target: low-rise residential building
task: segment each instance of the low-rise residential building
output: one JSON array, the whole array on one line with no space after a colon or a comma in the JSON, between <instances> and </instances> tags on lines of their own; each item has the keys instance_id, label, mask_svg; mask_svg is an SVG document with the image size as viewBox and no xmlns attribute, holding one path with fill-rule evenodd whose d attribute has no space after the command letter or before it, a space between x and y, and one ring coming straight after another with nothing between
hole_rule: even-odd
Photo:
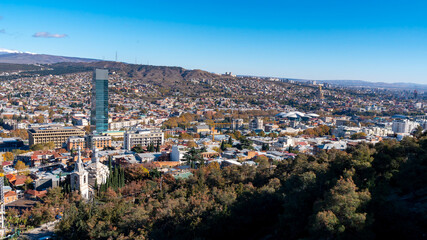
<instances>
[{"instance_id":1,"label":"low-rise residential building","mask_svg":"<svg viewBox=\"0 0 427 240\"><path fill-rule=\"evenodd\" d=\"M7 204L15 201L18 200L18 197L16 192L14 191L9 191L4 194L4 204Z\"/></svg>"},{"instance_id":2,"label":"low-rise residential building","mask_svg":"<svg viewBox=\"0 0 427 240\"><path fill-rule=\"evenodd\" d=\"M208 125L204 124L201 124L195 127L195 132L199 134L209 134L211 131L210 127Z\"/></svg>"},{"instance_id":3,"label":"low-rise residential building","mask_svg":"<svg viewBox=\"0 0 427 240\"><path fill-rule=\"evenodd\" d=\"M144 163L155 161L161 156L162 156L162 153L160 152L149 152L147 153L142 153L136 154L136 158L139 162Z\"/></svg>"},{"instance_id":4,"label":"low-rise residential building","mask_svg":"<svg viewBox=\"0 0 427 240\"><path fill-rule=\"evenodd\" d=\"M21 150L25 148L24 142L19 138L1 138L0 136L0 152L10 152L15 149L21 149Z\"/></svg>"}]
</instances>

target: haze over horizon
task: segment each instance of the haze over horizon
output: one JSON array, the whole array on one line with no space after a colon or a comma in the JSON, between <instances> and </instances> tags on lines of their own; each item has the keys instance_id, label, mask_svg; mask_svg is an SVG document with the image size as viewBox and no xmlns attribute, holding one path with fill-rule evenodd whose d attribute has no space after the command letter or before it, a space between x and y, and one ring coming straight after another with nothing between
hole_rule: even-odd
<instances>
[{"instance_id":1,"label":"haze over horizon","mask_svg":"<svg viewBox=\"0 0 427 240\"><path fill-rule=\"evenodd\" d=\"M61 2L44 0L35 2L25 0L18 3L7 0L0 3L0 47L43 54L113 60L117 51L119 61L131 63L172 66L179 66L189 69L200 69L216 73L231 72L240 75L272 76L303 79L332 80L362 80L374 82L402 82L427 83L427 49L427 19L425 15L427 3L423 1L413 1L411 5L385 1L359 1L355 3L336 1L307 1L303 2L287 1L269 1L262 4L256 1L219 1L204 3L193 1L178 2L168 1L158 2L132 1L125 4L118 4L113 1L86 1Z\"/></svg>"}]
</instances>

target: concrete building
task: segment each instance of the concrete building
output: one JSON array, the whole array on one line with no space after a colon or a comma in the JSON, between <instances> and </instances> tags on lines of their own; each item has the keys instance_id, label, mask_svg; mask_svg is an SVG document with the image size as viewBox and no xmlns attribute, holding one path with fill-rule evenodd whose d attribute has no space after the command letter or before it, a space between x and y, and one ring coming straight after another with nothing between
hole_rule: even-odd
<instances>
[{"instance_id":1,"label":"concrete building","mask_svg":"<svg viewBox=\"0 0 427 240\"><path fill-rule=\"evenodd\" d=\"M86 143L85 138L80 136L71 136L73 137L69 137L67 141L67 150L71 151L72 150L77 150L79 148L83 149L84 147L85 149Z\"/></svg>"},{"instance_id":2,"label":"concrete building","mask_svg":"<svg viewBox=\"0 0 427 240\"><path fill-rule=\"evenodd\" d=\"M170 160L173 161L179 161L183 159L184 153L187 152L183 150L181 146L181 149L180 146L175 145L173 146L172 147L172 148L170 156Z\"/></svg>"},{"instance_id":3,"label":"concrete building","mask_svg":"<svg viewBox=\"0 0 427 240\"><path fill-rule=\"evenodd\" d=\"M140 124L148 124L150 120L150 118L145 118L143 119L133 119L126 121L114 122L110 122L109 125L109 129L112 130L117 130L129 128L136 126Z\"/></svg>"},{"instance_id":4,"label":"concrete building","mask_svg":"<svg viewBox=\"0 0 427 240\"><path fill-rule=\"evenodd\" d=\"M86 138L87 141L85 142L87 143L86 147L92 149L93 149L96 147L98 149L103 149L107 147L111 147L112 145L112 137L107 135L88 135Z\"/></svg>"},{"instance_id":5,"label":"concrete building","mask_svg":"<svg viewBox=\"0 0 427 240\"><path fill-rule=\"evenodd\" d=\"M410 121L411 120L405 119L403 120L397 120L393 121L392 125L392 129L394 133L411 133L418 125L418 123Z\"/></svg>"},{"instance_id":6,"label":"concrete building","mask_svg":"<svg viewBox=\"0 0 427 240\"><path fill-rule=\"evenodd\" d=\"M138 161L142 163L146 163L156 161L160 156L161 158L162 154L161 152L149 152L145 153L140 153L135 155L135 157Z\"/></svg>"},{"instance_id":7,"label":"concrete building","mask_svg":"<svg viewBox=\"0 0 427 240\"><path fill-rule=\"evenodd\" d=\"M138 146L138 145L142 146L155 145L153 146L159 145L157 144L162 145L164 142L164 134L161 129L145 129L141 130L137 130L133 131L125 132L124 137L124 148L128 150L131 150L134 146Z\"/></svg>"},{"instance_id":8,"label":"concrete building","mask_svg":"<svg viewBox=\"0 0 427 240\"><path fill-rule=\"evenodd\" d=\"M244 123L243 119L233 119L232 122L232 128L233 130L237 130L243 128L243 123Z\"/></svg>"},{"instance_id":9,"label":"concrete building","mask_svg":"<svg viewBox=\"0 0 427 240\"><path fill-rule=\"evenodd\" d=\"M96 130L96 132L100 133L108 131L108 74L108 70L104 69L96 69L93 74L92 87L91 112L91 122L92 130Z\"/></svg>"},{"instance_id":10,"label":"concrete building","mask_svg":"<svg viewBox=\"0 0 427 240\"><path fill-rule=\"evenodd\" d=\"M199 124L201 125L197 125L195 128L196 131L195 132L199 134L205 135L211 133L211 130L209 126L205 124Z\"/></svg>"},{"instance_id":11,"label":"concrete building","mask_svg":"<svg viewBox=\"0 0 427 240\"><path fill-rule=\"evenodd\" d=\"M83 137L85 134L85 132L75 127L65 127L58 125L50 125L45 127L41 126L31 128L28 130L29 138L29 144L31 148L34 144L38 144L52 142L54 143L56 148L61 148L67 141L70 137L75 136L79 136Z\"/></svg>"},{"instance_id":12,"label":"concrete building","mask_svg":"<svg viewBox=\"0 0 427 240\"><path fill-rule=\"evenodd\" d=\"M386 136L390 134L393 134L393 131L389 129L385 128L375 127L371 127L373 128L363 128L362 131L363 132L368 135L381 136Z\"/></svg>"},{"instance_id":13,"label":"concrete building","mask_svg":"<svg viewBox=\"0 0 427 240\"><path fill-rule=\"evenodd\" d=\"M10 152L15 149L20 149L22 150L25 146L23 141L19 138L1 138L0 136L0 152Z\"/></svg>"},{"instance_id":14,"label":"concrete building","mask_svg":"<svg viewBox=\"0 0 427 240\"><path fill-rule=\"evenodd\" d=\"M278 138L278 142L274 143L274 146L281 148L287 148L291 146L293 146L295 145L294 138L289 136L283 136L285 137L280 137Z\"/></svg>"},{"instance_id":15,"label":"concrete building","mask_svg":"<svg viewBox=\"0 0 427 240\"><path fill-rule=\"evenodd\" d=\"M249 128L252 130L264 130L263 119L260 117L258 117L254 119L250 122Z\"/></svg>"},{"instance_id":16,"label":"concrete building","mask_svg":"<svg viewBox=\"0 0 427 240\"><path fill-rule=\"evenodd\" d=\"M279 127L279 125L275 124L266 124L265 126L265 130L266 132L270 132L278 129Z\"/></svg>"},{"instance_id":17,"label":"concrete building","mask_svg":"<svg viewBox=\"0 0 427 240\"><path fill-rule=\"evenodd\" d=\"M262 145L266 144L270 146L271 146L277 142L278 142L278 139L273 138L269 137L261 137L256 136L252 137L248 137L249 140L253 141L254 144L258 145Z\"/></svg>"}]
</instances>

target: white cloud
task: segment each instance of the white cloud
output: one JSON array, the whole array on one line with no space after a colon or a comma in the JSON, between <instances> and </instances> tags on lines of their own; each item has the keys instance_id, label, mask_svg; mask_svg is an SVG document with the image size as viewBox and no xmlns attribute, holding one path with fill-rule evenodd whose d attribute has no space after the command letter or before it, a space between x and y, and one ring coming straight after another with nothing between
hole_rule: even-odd
<instances>
[{"instance_id":1,"label":"white cloud","mask_svg":"<svg viewBox=\"0 0 427 240\"><path fill-rule=\"evenodd\" d=\"M67 34L52 34L48 32L38 32L34 34L33 33L33 37L40 38L64 38L68 36Z\"/></svg>"}]
</instances>

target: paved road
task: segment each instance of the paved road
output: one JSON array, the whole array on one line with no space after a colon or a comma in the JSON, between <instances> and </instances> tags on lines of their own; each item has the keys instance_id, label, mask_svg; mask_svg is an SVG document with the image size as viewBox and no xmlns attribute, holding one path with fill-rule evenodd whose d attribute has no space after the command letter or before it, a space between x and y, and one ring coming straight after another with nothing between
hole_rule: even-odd
<instances>
[{"instance_id":1,"label":"paved road","mask_svg":"<svg viewBox=\"0 0 427 240\"><path fill-rule=\"evenodd\" d=\"M19 239L25 239L36 240L40 238L48 236L52 236L54 233L54 229L55 225L58 221L57 220L55 221L44 224L37 228L35 228L26 232L21 235Z\"/></svg>"}]
</instances>

